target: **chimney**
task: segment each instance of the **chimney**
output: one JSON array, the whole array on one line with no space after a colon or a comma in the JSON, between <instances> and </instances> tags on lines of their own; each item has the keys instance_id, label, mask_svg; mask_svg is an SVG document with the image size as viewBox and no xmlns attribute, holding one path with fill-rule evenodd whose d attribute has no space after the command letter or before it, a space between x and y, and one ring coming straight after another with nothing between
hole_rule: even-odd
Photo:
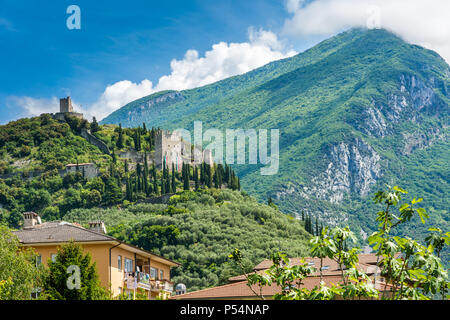
<instances>
[{"instance_id":1,"label":"chimney","mask_svg":"<svg viewBox=\"0 0 450 320\"><path fill-rule=\"evenodd\" d=\"M23 228L31 228L39 224L41 224L41 220L38 214L34 212L26 212L22 215L24 215L24 223Z\"/></svg>"},{"instance_id":2,"label":"chimney","mask_svg":"<svg viewBox=\"0 0 450 320\"><path fill-rule=\"evenodd\" d=\"M89 223L89 230L104 234L106 234L106 228L103 221L92 221L90 222Z\"/></svg>"}]
</instances>

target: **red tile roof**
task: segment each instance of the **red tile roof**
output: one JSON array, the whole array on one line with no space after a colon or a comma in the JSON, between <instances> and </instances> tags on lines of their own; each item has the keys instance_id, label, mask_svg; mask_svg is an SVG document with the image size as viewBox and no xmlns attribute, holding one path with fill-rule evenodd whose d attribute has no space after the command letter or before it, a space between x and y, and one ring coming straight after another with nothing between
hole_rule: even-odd
<instances>
[{"instance_id":1,"label":"red tile roof","mask_svg":"<svg viewBox=\"0 0 450 320\"><path fill-rule=\"evenodd\" d=\"M376 267L375 267L377 258L375 254L358 254L359 259L359 263L357 265L358 269L364 271L366 274L371 275L375 273ZM320 258L304 257L306 258L290 258L289 261L290 265L293 266L303 264L302 259L312 267L317 270L311 275L320 275ZM324 258L322 264L323 269L322 272L323 275L341 275L341 271L337 262L329 258ZM255 266L254 270L259 273L260 273L268 269L272 266L272 260L264 260L256 266ZM245 275L239 275L227 279L231 282L241 281L245 280Z\"/></svg>"},{"instance_id":2,"label":"red tile roof","mask_svg":"<svg viewBox=\"0 0 450 320\"><path fill-rule=\"evenodd\" d=\"M229 284L212 288L191 292L181 295L174 296L170 299L241 299L250 298L259 299L248 286L245 275L239 275L234 277L229 278ZM316 272L302 280L302 287L311 290L320 284L320 258L304 257L306 258L290 258L289 262L291 266L303 264L302 259L311 266L316 268ZM337 262L326 257L322 262L322 267L328 267L322 272L323 280L327 286L336 285L341 282L341 271ZM376 269L377 256L374 254L359 254L359 259L358 268L370 276L374 274ZM276 285L262 287L261 293L265 297L271 297L275 294L281 292L281 288ZM264 260L253 269L256 273L262 273L273 265L272 260ZM376 287L377 290L384 291L385 283L377 280ZM260 289L258 285L251 286L257 293ZM392 287L388 284L387 288Z\"/></svg>"},{"instance_id":3,"label":"red tile roof","mask_svg":"<svg viewBox=\"0 0 450 320\"><path fill-rule=\"evenodd\" d=\"M216 299L259 299L248 286L246 281L240 281L234 283L187 293L186 294L173 296L169 299L178 299L182 300L187 299L197 300ZM277 293L281 293L281 287L275 284L262 287L262 292L257 284L252 286L253 290L261 294L266 298L270 298ZM311 290L320 285L320 277L314 276L303 279L302 283L302 287ZM340 276L324 276L323 280L327 286L331 286L331 284L338 284L342 281ZM377 281L377 290L384 290L384 283Z\"/></svg>"}]
</instances>

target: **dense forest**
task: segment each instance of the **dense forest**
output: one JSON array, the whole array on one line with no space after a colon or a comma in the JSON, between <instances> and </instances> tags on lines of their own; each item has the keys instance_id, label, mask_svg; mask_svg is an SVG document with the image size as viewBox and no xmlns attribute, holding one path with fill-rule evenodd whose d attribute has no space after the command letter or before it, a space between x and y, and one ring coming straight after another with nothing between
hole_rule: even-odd
<instances>
[{"instance_id":1,"label":"dense forest","mask_svg":"<svg viewBox=\"0 0 450 320\"><path fill-rule=\"evenodd\" d=\"M100 219L105 221L108 234L181 263L182 266L173 270L172 281L186 284L190 291L227 283L227 278L239 274L239 268L228 260L228 255L236 248L240 248L246 255L246 265L255 266L276 250L282 250L291 256L303 256L308 254L310 234L305 231L303 222L281 213L275 206L261 204L244 192L225 189L206 189L195 191L182 191L172 196L167 204L151 204L141 203L122 208L106 209L98 208L73 210L62 218L66 221L75 221L85 225L92 220Z\"/></svg>"}]
</instances>

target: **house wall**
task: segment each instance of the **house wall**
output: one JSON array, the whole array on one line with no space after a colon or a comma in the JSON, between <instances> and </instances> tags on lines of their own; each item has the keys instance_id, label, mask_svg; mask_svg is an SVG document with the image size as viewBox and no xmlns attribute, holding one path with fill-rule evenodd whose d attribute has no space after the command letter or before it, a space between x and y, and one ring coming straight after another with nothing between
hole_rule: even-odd
<instances>
[{"instance_id":1,"label":"house wall","mask_svg":"<svg viewBox=\"0 0 450 320\"><path fill-rule=\"evenodd\" d=\"M96 263L97 270L100 282L103 287L108 288L112 291L113 296L119 295L119 290L125 291L128 289L126 285L124 267L125 269L125 259L131 259L133 262L133 272L136 267L135 254L134 253L120 247L116 247L112 244L106 243L99 243L97 244L81 244L85 252L89 252L91 255L91 261ZM41 260L44 265L48 267L48 260L51 259L51 255L57 253L58 245L46 245L44 246L34 246L33 248L35 252L41 256ZM159 270L163 269L164 275L164 279L170 281L170 266L154 261L150 260L150 266L158 269L158 277L159 275ZM136 258L143 260L144 264L148 264L148 259L137 254ZM152 291L150 297L155 298L159 295L160 292ZM119 254L122 258L122 264L121 269L119 269L118 262L118 258ZM111 268L109 262L109 252L111 248ZM149 272L149 268L146 266L144 271L141 267L141 271Z\"/></svg>"}]
</instances>

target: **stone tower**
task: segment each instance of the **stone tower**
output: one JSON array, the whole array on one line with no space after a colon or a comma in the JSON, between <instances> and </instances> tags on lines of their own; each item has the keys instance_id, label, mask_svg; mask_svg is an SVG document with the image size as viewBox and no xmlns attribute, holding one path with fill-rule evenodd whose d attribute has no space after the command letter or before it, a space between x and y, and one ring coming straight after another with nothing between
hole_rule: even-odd
<instances>
[{"instance_id":1,"label":"stone tower","mask_svg":"<svg viewBox=\"0 0 450 320\"><path fill-rule=\"evenodd\" d=\"M166 165L170 168L173 162L179 171L182 163L181 142L181 137L174 133L167 131L162 130L156 132L155 151L155 166L161 170L163 166L164 158L166 161Z\"/></svg>"},{"instance_id":2,"label":"stone tower","mask_svg":"<svg viewBox=\"0 0 450 320\"><path fill-rule=\"evenodd\" d=\"M66 97L68 98L64 98L60 99L60 113L71 113L73 112L73 108L72 103L70 96Z\"/></svg>"}]
</instances>

